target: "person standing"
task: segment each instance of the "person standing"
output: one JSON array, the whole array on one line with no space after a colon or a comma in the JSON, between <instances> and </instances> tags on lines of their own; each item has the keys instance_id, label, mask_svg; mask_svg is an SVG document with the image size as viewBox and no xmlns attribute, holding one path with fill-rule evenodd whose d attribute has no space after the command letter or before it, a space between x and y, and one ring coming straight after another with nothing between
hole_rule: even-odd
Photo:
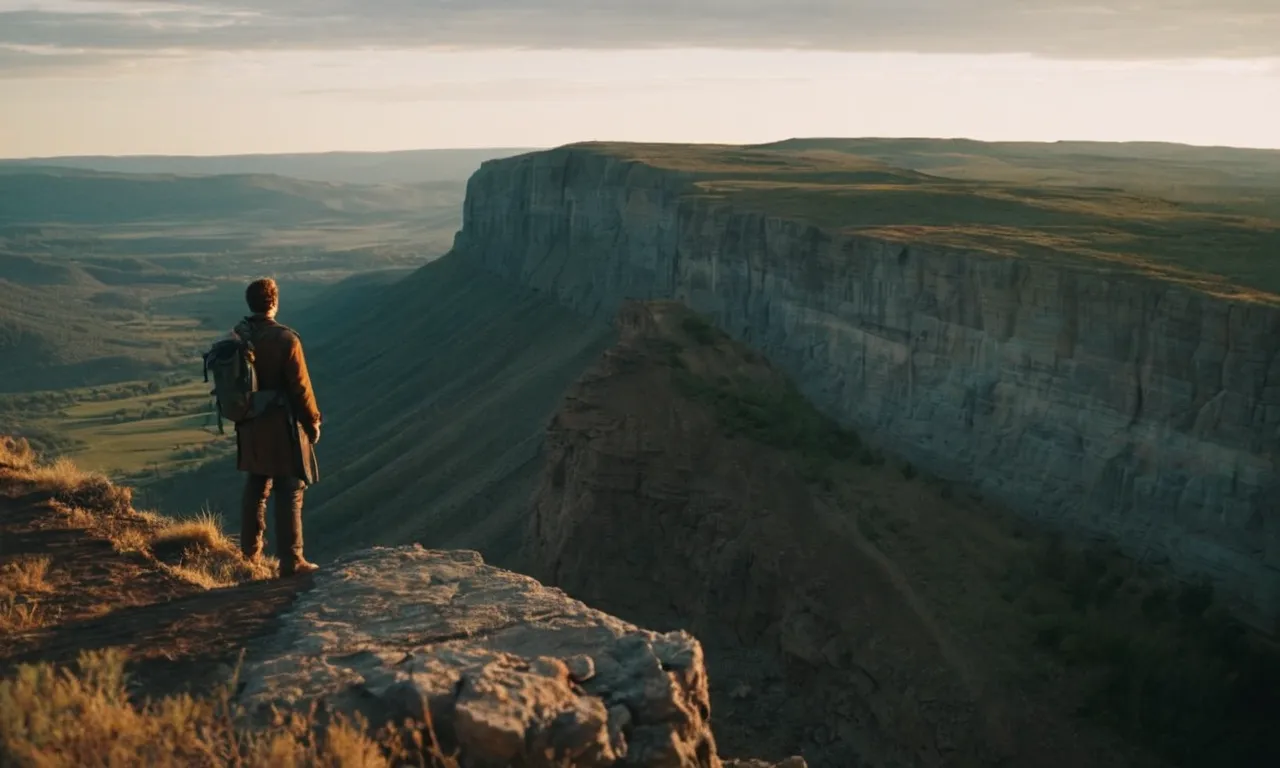
<instances>
[{"instance_id":1,"label":"person standing","mask_svg":"<svg viewBox=\"0 0 1280 768\"><path fill-rule=\"evenodd\" d=\"M241 548L246 558L257 559L262 555L268 499L273 495L280 577L314 572L320 567L304 559L303 546L302 506L305 489L320 479L314 447L319 441L322 418L318 408L299 334L276 320L279 304L279 289L273 278L262 278L251 283L246 290L246 301L251 314L236 325L233 334L251 343L258 391L253 392L253 417L236 423L238 470L247 473L242 499Z\"/></svg>"}]
</instances>

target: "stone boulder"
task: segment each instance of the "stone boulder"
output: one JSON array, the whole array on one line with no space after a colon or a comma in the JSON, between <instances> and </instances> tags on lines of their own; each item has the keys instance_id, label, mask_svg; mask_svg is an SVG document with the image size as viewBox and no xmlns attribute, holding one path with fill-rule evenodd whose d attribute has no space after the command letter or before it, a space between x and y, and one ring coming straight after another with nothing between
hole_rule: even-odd
<instances>
[{"instance_id":1,"label":"stone boulder","mask_svg":"<svg viewBox=\"0 0 1280 768\"><path fill-rule=\"evenodd\" d=\"M430 718L445 752L458 751L464 766L669 766L673 768L717 768L721 766L711 729L707 675L700 643L686 632L652 633L593 609L533 579L486 565L477 552L437 551L416 547L367 549L341 559L314 576L313 583L280 618L277 631L252 645L242 667L240 699L252 711L317 707L322 711L364 716L373 724Z\"/></svg>"}]
</instances>

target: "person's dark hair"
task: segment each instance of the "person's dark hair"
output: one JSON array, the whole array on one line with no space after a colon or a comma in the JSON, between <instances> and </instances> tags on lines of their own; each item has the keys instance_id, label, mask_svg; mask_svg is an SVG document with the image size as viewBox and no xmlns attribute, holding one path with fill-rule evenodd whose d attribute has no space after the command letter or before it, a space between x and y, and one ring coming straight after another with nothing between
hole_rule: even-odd
<instances>
[{"instance_id":1,"label":"person's dark hair","mask_svg":"<svg viewBox=\"0 0 1280 768\"><path fill-rule=\"evenodd\" d=\"M272 278L262 278L251 283L246 290L246 299L249 309L254 313L265 314L278 305L278 286Z\"/></svg>"}]
</instances>

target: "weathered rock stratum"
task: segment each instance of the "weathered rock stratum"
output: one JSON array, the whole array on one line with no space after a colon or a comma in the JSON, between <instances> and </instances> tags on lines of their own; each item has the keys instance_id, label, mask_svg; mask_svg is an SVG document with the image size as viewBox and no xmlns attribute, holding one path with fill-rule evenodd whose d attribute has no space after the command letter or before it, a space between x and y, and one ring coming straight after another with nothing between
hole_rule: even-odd
<instances>
[{"instance_id":1,"label":"weathered rock stratum","mask_svg":"<svg viewBox=\"0 0 1280 768\"><path fill-rule=\"evenodd\" d=\"M711 731L707 677L700 643L686 632L651 633L590 608L530 578L485 565L475 552L428 550L416 547L370 549L348 555L317 575L314 587L300 595L275 632L252 646L243 670L241 700L252 708L305 708L319 703L324 710L365 716L372 724L424 719L429 710L444 752L461 751L467 766L658 766L710 768L721 766Z\"/></svg>"},{"instance_id":2,"label":"weathered rock stratum","mask_svg":"<svg viewBox=\"0 0 1280 768\"><path fill-rule=\"evenodd\" d=\"M971 483L988 495L1058 527L1109 540L1147 561L1169 561L1185 573L1208 576L1256 625L1270 625L1280 614L1280 483L1273 461L1280 442L1280 311L1265 303L1221 298L1180 282L1049 258L1023 259L843 232L759 208L747 209L696 186L697 172L662 168L602 146L582 145L486 163L471 180L455 250L499 275L554 295L561 302L585 314L611 316L626 298L675 298L714 318L730 335L757 348L789 374L822 409L907 459L940 475Z\"/></svg>"}]
</instances>

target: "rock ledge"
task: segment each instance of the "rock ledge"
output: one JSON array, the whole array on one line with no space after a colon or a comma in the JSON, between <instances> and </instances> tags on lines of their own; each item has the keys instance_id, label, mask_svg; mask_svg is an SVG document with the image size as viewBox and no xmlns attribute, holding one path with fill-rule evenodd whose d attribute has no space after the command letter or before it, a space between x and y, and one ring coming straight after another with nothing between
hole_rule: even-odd
<instances>
[{"instance_id":1,"label":"rock ledge","mask_svg":"<svg viewBox=\"0 0 1280 768\"><path fill-rule=\"evenodd\" d=\"M466 766L720 766L711 729L707 675L700 643L686 632L658 633L646 631L591 608L531 578L485 565L478 552L429 550L416 547L370 549L351 554L323 570L280 621L278 631L251 647L242 672L241 701L253 708L305 708L314 703L327 711L362 715L374 724L432 715L438 737L447 751L459 749Z\"/></svg>"}]
</instances>

